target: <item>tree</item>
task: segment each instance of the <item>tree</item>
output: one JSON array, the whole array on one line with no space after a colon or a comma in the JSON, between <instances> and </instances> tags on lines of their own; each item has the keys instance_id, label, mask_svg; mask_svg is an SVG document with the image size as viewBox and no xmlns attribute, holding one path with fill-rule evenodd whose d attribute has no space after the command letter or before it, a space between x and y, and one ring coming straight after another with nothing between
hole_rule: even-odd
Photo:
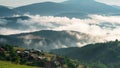
<instances>
[{"instance_id":1,"label":"tree","mask_svg":"<svg viewBox=\"0 0 120 68\"><path fill-rule=\"evenodd\" d=\"M97 63L92 63L91 68L106 68L108 67L104 64L100 62L95 62Z\"/></svg>"}]
</instances>

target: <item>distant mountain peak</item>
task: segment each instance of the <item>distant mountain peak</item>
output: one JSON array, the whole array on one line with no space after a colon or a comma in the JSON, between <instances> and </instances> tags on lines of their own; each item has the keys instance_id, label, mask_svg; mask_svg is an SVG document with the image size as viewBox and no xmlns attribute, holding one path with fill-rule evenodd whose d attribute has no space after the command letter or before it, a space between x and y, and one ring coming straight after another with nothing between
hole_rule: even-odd
<instances>
[{"instance_id":1,"label":"distant mountain peak","mask_svg":"<svg viewBox=\"0 0 120 68\"><path fill-rule=\"evenodd\" d=\"M9 7L0 5L0 17L12 16L12 15L16 14L16 12L10 8Z\"/></svg>"},{"instance_id":2,"label":"distant mountain peak","mask_svg":"<svg viewBox=\"0 0 120 68\"><path fill-rule=\"evenodd\" d=\"M95 0L68 0L63 3L77 3L75 4L82 2L93 2Z\"/></svg>"},{"instance_id":3,"label":"distant mountain peak","mask_svg":"<svg viewBox=\"0 0 120 68\"><path fill-rule=\"evenodd\" d=\"M11 9L9 7L0 5L0 9Z\"/></svg>"},{"instance_id":4,"label":"distant mountain peak","mask_svg":"<svg viewBox=\"0 0 120 68\"><path fill-rule=\"evenodd\" d=\"M93 0L66 0L69 1L95 1Z\"/></svg>"}]
</instances>

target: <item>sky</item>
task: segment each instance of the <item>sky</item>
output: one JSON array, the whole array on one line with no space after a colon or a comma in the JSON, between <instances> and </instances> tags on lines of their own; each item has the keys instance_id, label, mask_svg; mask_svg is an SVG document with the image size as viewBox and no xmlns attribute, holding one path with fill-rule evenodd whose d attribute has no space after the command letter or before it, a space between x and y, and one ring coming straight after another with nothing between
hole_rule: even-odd
<instances>
[{"instance_id":1,"label":"sky","mask_svg":"<svg viewBox=\"0 0 120 68\"><path fill-rule=\"evenodd\" d=\"M24 5L26 5L34 3L44 2L48 1L57 2L62 2L66 0L0 0L0 5L2 5L12 7L16 7ZM119 5L120 7L120 0L95 0L97 1L105 3L111 5Z\"/></svg>"}]
</instances>

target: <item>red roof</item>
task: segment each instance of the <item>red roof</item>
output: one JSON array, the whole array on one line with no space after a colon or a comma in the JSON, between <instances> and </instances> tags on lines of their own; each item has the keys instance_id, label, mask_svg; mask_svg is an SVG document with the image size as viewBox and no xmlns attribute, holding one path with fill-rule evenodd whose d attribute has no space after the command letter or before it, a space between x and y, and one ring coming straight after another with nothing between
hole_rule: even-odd
<instances>
[{"instance_id":1,"label":"red roof","mask_svg":"<svg viewBox=\"0 0 120 68\"><path fill-rule=\"evenodd\" d=\"M5 51L5 49L4 48L0 48L0 51Z\"/></svg>"}]
</instances>

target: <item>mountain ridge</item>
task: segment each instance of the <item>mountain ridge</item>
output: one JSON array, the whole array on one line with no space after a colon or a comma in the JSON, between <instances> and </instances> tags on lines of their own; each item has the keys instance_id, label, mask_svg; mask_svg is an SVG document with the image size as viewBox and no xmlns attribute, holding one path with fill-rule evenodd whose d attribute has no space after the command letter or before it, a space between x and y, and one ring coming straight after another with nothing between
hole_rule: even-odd
<instances>
[{"instance_id":1,"label":"mountain ridge","mask_svg":"<svg viewBox=\"0 0 120 68\"><path fill-rule=\"evenodd\" d=\"M120 57L119 59L120 53L120 49L119 51L120 45L120 41L116 40L117 41L111 41L103 43L89 44L85 46L80 48L76 47L67 48L59 49L58 49L51 51L53 53L64 56L69 57L73 59L79 60L80 62L84 64L84 63L88 63L88 64L92 63L96 63L99 62L104 64L107 66L104 68L119 68L119 61ZM95 67L90 67L93 68Z\"/></svg>"},{"instance_id":2,"label":"mountain ridge","mask_svg":"<svg viewBox=\"0 0 120 68\"><path fill-rule=\"evenodd\" d=\"M0 35L0 40L1 40L0 42L4 42L9 44L16 45L20 44L22 46L20 47L25 47L38 48L46 50L56 49L61 48L72 47L76 47L80 46L78 47L82 46L83 45L82 44L87 43L93 42L90 40L92 40L89 35L86 35L86 34L74 31L59 31L47 30L43 30L41 31L33 32L29 33L25 33L10 35ZM82 38L77 38L80 36ZM80 44L79 44L77 43L81 43L81 46ZM89 37L89 41L88 39Z\"/></svg>"},{"instance_id":3,"label":"mountain ridge","mask_svg":"<svg viewBox=\"0 0 120 68\"><path fill-rule=\"evenodd\" d=\"M0 17L9 16L13 16L11 15L17 14L15 11L5 6L0 5Z\"/></svg>"},{"instance_id":4,"label":"mountain ridge","mask_svg":"<svg viewBox=\"0 0 120 68\"><path fill-rule=\"evenodd\" d=\"M86 1L82 0L83 1L75 0L76 1L72 0L71 1L67 1L60 3L51 2L47 2L32 4L20 7L14 8L14 10L16 10L22 13L27 13L27 12L31 14L39 14L45 16L43 15L47 16L51 15L55 16L57 15L70 17L67 15L64 14L66 13L75 13L77 12L84 13L82 12L86 13L80 16L85 16L87 14L108 14L115 13L119 13L120 10L109 5L102 3L92 0L87 1L87 0ZM75 16L73 17L77 17L79 16ZM34 8L31 7L35 6L34 7ZM33 9L32 11L30 10ZM55 9L57 10L54 10Z\"/></svg>"},{"instance_id":5,"label":"mountain ridge","mask_svg":"<svg viewBox=\"0 0 120 68\"><path fill-rule=\"evenodd\" d=\"M18 14L22 15L27 13L30 14L35 15L39 14L37 15L48 16L52 16L50 15L54 16L58 16L56 15L60 16L64 16L72 18L70 17L72 16L73 18L73 16L78 18L82 18L76 15L70 14L70 16L65 13L77 13L75 12L79 13L78 12L81 14L79 15L84 17L88 14L118 14L120 10L120 9L118 9L112 6L102 3L98 2L94 0L69 0L64 2L59 3L53 2L48 2L36 3L22 6L7 10L11 12L10 13L5 15L1 15L1 16L5 16L10 14L11 15ZM2 14L8 13L4 11L4 13Z\"/></svg>"}]
</instances>

